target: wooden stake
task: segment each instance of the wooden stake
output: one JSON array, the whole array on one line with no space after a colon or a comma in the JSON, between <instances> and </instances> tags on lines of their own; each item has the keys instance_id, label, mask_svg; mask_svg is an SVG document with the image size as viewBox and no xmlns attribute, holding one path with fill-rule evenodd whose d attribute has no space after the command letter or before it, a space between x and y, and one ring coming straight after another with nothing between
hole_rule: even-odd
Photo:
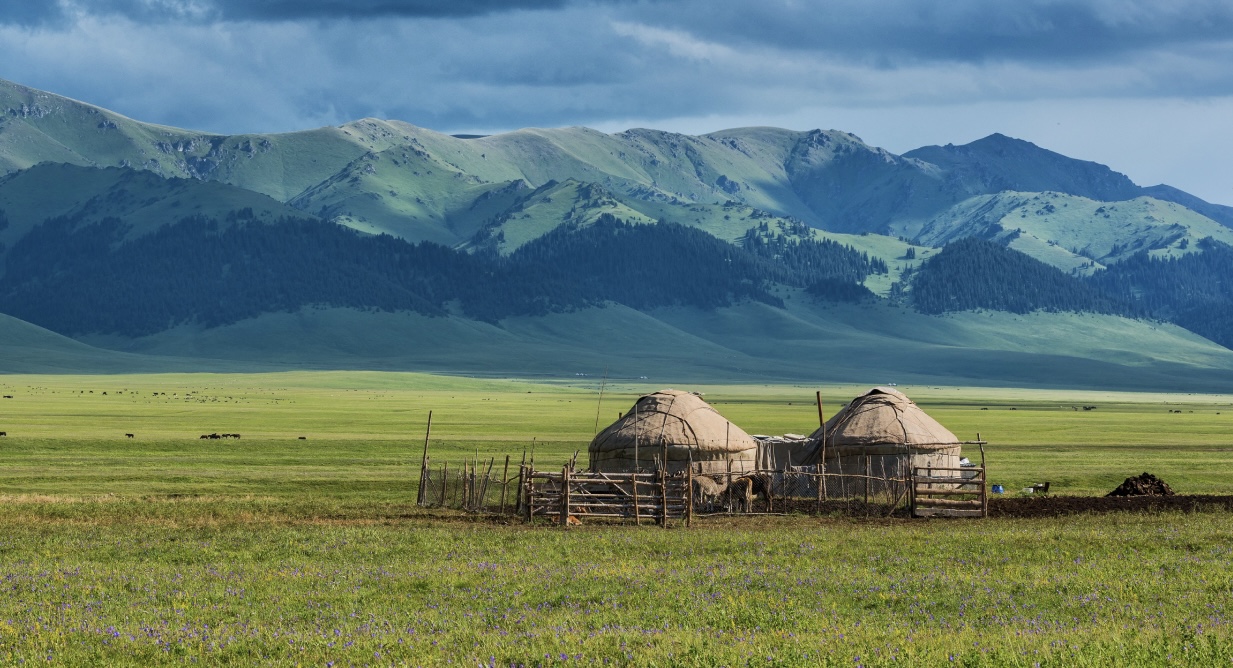
<instances>
[{"instance_id":1,"label":"wooden stake","mask_svg":"<svg viewBox=\"0 0 1233 668\"><path fill-rule=\"evenodd\" d=\"M693 468L692 451L689 457L686 472L686 486L685 509L685 523L687 528L692 526L693 500L693 488L692 484L693 478Z\"/></svg>"},{"instance_id":2,"label":"wooden stake","mask_svg":"<svg viewBox=\"0 0 1233 668\"><path fill-rule=\"evenodd\" d=\"M423 505L426 488L425 478L428 470L428 448L431 431L432 417L431 409L428 414L428 419L421 466L421 482L417 494L417 505Z\"/></svg>"},{"instance_id":3,"label":"wooden stake","mask_svg":"<svg viewBox=\"0 0 1233 668\"><path fill-rule=\"evenodd\" d=\"M490 461L483 479L478 501L478 510L482 512L486 501L487 488L491 479L492 470L495 463L495 457L491 457Z\"/></svg>"},{"instance_id":4,"label":"wooden stake","mask_svg":"<svg viewBox=\"0 0 1233 668\"><path fill-rule=\"evenodd\" d=\"M447 490L448 470L448 462L443 463L442 484L439 507L445 507Z\"/></svg>"},{"instance_id":5,"label":"wooden stake","mask_svg":"<svg viewBox=\"0 0 1233 668\"><path fill-rule=\"evenodd\" d=\"M816 392L816 400L820 427L825 427L825 421L823 415L823 410L822 403L821 394L820 390Z\"/></svg>"},{"instance_id":6,"label":"wooden stake","mask_svg":"<svg viewBox=\"0 0 1233 668\"><path fill-rule=\"evenodd\" d=\"M634 408L635 422L634 465L634 472L635 474L639 472L639 428L640 427L638 403L636 401Z\"/></svg>"},{"instance_id":7,"label":"wooden stake","mask_svg":"<svg viewBox=\"0 0 1233 668\"><path fill-rule=\"evenodd\" d=\"M606 382L606 377L608 370L606 366L604 373L598 399L596 416L593 436L598 434L598 423L600 414L602 407L602 400Z\"/></svg>"},{"instance_id":8,"label":"wooden stake","mask_svg":"<svg viewBox=\"0 0 1233 668\"><path fill-rule=\"evenodd\" d=\"M661 528L667 529L668 513L667 482L667 475L666 468L661 468L659 473L661 504ZM666 445L665 450L666 453Z\"/></svg>"},{"instance_id":9,"label":"wooden stake","mask_svg":"<svg viewBox=\"0 0 1233 668\"><path fill-rule=\"evenodd\" d=\"M504 468L502 478L502 489L499 510L499 514L503 515L505 510L507 489L509 480L508 472L510 460L510 456L507 454L505 458Z\"/></svg>"},{"instance_id":10,"label":"wooden stake","mask_svg":"<svg viewBox=\"0 0 1233 668\"><path fill-rule=\"evenodd\" d=\"M865 486L864 487L864 501L867 507L870 500L870 488L871 466L870 456L867 453L864 457Z\"/></svg>"},{"instance_id":11,"label":"wooden stake","mask_svg":"<svg viewBox=\"0 0 1233 668\"><path fill-rule=\"evenodd\" d=\"M570 467L564 466L562 472L562 480L561 503L559 521L561 526L568 528L570 489L569 483L570 479Z\"/></svg>"}]
</instances>

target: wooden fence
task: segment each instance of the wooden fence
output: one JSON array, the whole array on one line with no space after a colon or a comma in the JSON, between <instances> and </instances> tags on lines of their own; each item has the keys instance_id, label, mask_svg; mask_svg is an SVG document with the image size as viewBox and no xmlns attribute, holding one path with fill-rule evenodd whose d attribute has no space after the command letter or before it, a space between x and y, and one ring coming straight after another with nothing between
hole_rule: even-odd
<instances>
[{"instance_id":1,"label":"wooden fence","mask_svg":"<svg viewBox=\"0 0 1233 668\"><path fill-rule=\"evenodd\" d=\"M636 473L606 473L578 471L572 461L557 471L543 471L526 464L511 465L509 457L470 460L461 464L443 464L435 470L424 464L417 495L420 506L450 508L471 512L518 516L530 521L545 520L564 525L600 518L652 522L666 527L673 520L689 525L697 518L736 514L835 514L865 516L888 516L902 510L913 516L985 516L987 507L985 467L913 467L908 455L892 471L863 462L862 473L817 472L817 466L787 467L778 471L750 471L701 476L691 469L670 475L660 469Z\"/></svg>"}]
</instances>

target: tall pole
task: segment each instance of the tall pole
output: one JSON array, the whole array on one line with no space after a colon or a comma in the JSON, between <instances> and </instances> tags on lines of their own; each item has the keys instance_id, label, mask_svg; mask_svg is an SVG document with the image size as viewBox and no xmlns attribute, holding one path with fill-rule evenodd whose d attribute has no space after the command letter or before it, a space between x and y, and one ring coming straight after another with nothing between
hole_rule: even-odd
<instances>
[{"instance_id":1,"label":"tall pole","mask_svg":"<svg viewBox=\"0 0 1233 668\"><path fill-rule=\"evenodd\" d=\"M424 500L425 490L425 479L427 475L428 448L431 431L432 417L432 411L429 410L426 433L424 444L421 467L421 479L417 495L417 505L422 505Z\"/></svg>"},{"instance_id":2,"label":"tall pole","mask_svg":"<svg viewBox=\"0 0 1233 668\"><path fill-rule=\"evenodd\" d=\"M601 408L602 410L602 400L604 391L606 384L606 376L609 369L605 368L598 399L596 416L594 428L594 434L598 434L598 424Z\"/></svg>"}]
</instances>

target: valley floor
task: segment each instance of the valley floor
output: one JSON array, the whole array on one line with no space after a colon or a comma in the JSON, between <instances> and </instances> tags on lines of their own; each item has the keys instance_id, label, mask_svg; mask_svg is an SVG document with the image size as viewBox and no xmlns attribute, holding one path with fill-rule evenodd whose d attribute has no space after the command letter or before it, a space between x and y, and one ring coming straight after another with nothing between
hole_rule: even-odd
<instances>
[{"instance_id":1,"label":"valley floor","mask_svg":"<svg viewBox=\"0 0 1233 668\"><path fill-rule=\"evenodd\" d=\"M560 663L635 665L1215 665L1233 653L1228 592L1233 588L1233 515L1216 503L1175 511L959 521L871 520L813 516L708 518L691 529L587 525L566 531L419 509L412 502L429 409L434 412L430 452L436 462L512 454L534 447L537 460L559 466L603 426L655 385L586 377L555 383L374 372L297 372L293 373L3 377L0 387L4 437L0 468L0 663L141 665L203 662L238 665L544 665ZM1183 494L1233 495L1233 396L1162 394L901 385L926 411L963 438L988 439L990 478L1012 490L1046 478L1061 495L1100 496L1129 476L1150 470ZM752 433L809 432L818 421L813 392L822 390L827 415L868 386L742 385L679 386L702 392L717 410ZM240 433L241 439L201 440L211 432Z\"/></svg>"}]
</instances>

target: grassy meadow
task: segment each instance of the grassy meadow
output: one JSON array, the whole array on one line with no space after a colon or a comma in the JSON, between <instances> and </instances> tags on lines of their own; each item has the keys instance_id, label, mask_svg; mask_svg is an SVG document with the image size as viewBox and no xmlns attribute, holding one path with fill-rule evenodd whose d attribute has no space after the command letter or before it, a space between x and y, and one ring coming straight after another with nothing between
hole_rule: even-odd
<instances>
[{"instance_id":1,"label":"grassy meadow","mask_svg":"<svg viewBox=\"0 0 1233 668\"><path fill-rule=\"evenodd\" d=\"M692 529L586 525L567 531L416 508L412 502L428 411L433 410L433 462L514 455L534 444L536 461L557 467L604 425L651 387L622 381L606 384L601 404L598 377L559 382L463 378L400 373L298 372L248 375L4 376L0 387L0 468L0 665L478 665L1043 665L1224 665L1233 652L1227 617L1233 599L1233 523L1225 512L1088 515L1068 518L965 521L870 520L804 516L706 519ZM1048 478L1062 494L1102 495L1126 477L1150 470L1182 493L1233 494L1233 397L908 386L901 388L961 438L987 439L990 479L1012 490ZM822 389L826 415L865 388L849 386L690 386L750 433L806 433L818 424L813 392ZM241 440L200 440L211 432L242 434Z\"/></svg>"},{"instance_id":2,"label":"grassy meadow","mask_svg":"<svg viewBox=\"0 0 1233 668\"><path fill-rule=\"evenodd\" d=\"M620 381L605 385L601 403L599 377L553 383L377 372L296 372L269 374L182 374L115 376L6 376L1 384L0 428L8 434L0 444L0 495L251 495L282 498L320 497L399 501L416 481L429 410L434 411L430 453L435 463L457 463L472 456L521 459L523 450L533 448L537 463L558 467L577 450L583 460L593 434L631 406L638 394L659 388ZM1184 493L1233 493L1233 396L905 386L900 388L963 440L986 439L990 479L1012 489L1048 478L1062 494L1103 494L1127 477L1150 470ZM809 433L819 424L813 393L821 389L826 416L867 387L758 385L702 386L678 386L701 392L720 412L751 434ZM199 440L200 434L241 433L240 440Z\"/></svg>"}]
</instances>

